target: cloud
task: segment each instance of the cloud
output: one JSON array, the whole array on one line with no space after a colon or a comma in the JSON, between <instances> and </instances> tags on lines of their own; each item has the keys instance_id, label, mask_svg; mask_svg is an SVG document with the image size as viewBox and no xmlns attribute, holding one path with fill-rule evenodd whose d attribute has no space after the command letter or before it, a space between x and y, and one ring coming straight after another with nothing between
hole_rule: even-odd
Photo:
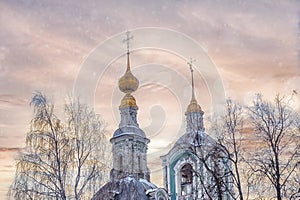
<instances>
[{"instance_id":1,"label":"cloud","mask_svg":"<svg viewBox=\"0 0 300 200\"><path fill-rule=\"evenodd\" d=\"M6 147L0 147L0 152L16 152L20 150L22 149L18 147L6 148L8 147Z\"/></svg>"},{"instance_id":2,"label":"cloud","mask_svg":"<svg viewBox=\"0 0 300 200\"><path fill-rule=\"evenodd\" d=\"M17 96L13 95L6 94L2 94L2 96L0 93L0 104L7 103L5 104L9 104L13 106L20 106L25 104L26 102L27 101Z\"/></svg>"},{"instance_id":3,"label":"cloud","mask_svg":"<svg viewBox=\"0 0 300 200\"><path fill-rule=\"evenodd\" d=\"M196 1L191 0L181 1L104 1L88 0L83 2L78 0L52 1L17 0L19 1L0 1L0 83L0 152L5 155L10 155L24 145L25 135L33 112L28 105L33 91L40 90L52 99L60 109L66 96L72 89L81 65L90 52L105 40L121 32L138 27L159 27L172 29L185 34L193 39L203 47L217 67L225 86L226 93L246 103L252 94L260 92L271 98L277 93L283 93L289 95L292 90L299 90L299 15L300 1L273 1L210 0ZM179 129L173 123L183 123L184 119L183 111L190 98L189 88L184 90L181 105L175 103L176 99L169 90L169 86L152 83L142 86L136 94L137 102L140 107L139 114L139 120L143 127L151 126L151 108L158 104L163 108L166 115L166 123L156 125L168 127L165 133L165 146L176 137L171 134ZM124 72L125 62L124 56L108 67L95 90L96 109L109 124L110 131L114 130L118 124L118 119L113 117L118 115L118 106L122 95L116 86L119 76ZM132 65L137 71L145 63L154 63L170 67L182 76L182 82L176 82L178 87L184 83L189 83L189 74L185 62L168 53L164 52L146 50L133 54ZM198 75L197 96L207 116L210 111L210 94L200 75ZM157 82L161 79L168 80L168 71L164 71L147 79L145 77L149 70L140 74L144 79L140 82L147 81ZM162 150L153 148L150 162L156 167L156 160ZM173 99L172 103L168 103L169 99ZM116 98L112 103L110 98Z\"/></svg>"}]
</instances>

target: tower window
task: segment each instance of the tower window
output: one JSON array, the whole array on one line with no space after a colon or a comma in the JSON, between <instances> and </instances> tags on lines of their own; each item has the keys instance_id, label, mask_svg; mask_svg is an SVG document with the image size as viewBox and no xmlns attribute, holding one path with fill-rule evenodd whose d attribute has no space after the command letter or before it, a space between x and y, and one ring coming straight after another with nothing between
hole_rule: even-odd
<instances>
[{"instance_id":1,"label":"tower window","mask_svg":"<svg viewBox=\"0 0 300 200\"><path fill-rule=\"evenodd\" d=\"M142 167L141 166L141 156L139 154L138 159L138 172L141 172Z\"/></svg>"},{"instance_id":2,"label":"tower window","mask_svg":"<svg viewBox=\"0 0 300 200\"><path fill-rule=\"evenodd\" d=\"M123 171L123 159L121 154L119 157L119 171Z\"/></svg>"}]
</instances>

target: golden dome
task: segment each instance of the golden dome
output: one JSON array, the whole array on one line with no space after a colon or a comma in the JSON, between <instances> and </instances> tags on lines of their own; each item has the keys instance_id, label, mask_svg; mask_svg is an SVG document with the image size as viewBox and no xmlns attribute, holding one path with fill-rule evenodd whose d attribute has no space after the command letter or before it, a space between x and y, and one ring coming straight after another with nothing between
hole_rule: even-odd
<instances>
[{"instance_id":1,"label":"golden dome","mask_svg":"<svg viewBox=\"0 0 300 200\"><path fill-rule=\"evenodd\" d=\"M187 112L203 112L200 105L198 104L195 98L192 98L192 99L189 105L188 104Z\"/></svg>"},{"instance_id":2,"label":"golden dome","mask_svg":"<svg viewBox=\"0 0 300 200\"><path fill-rule=\"evenodd\" d=\"M138 86L139 86L139 82L137 78L131 73L129 59L129 53L127 53L127 69L125 73L119 80L119 89L123 92L127 94L129 94L137 90Z\"/></svg>"},{"instance_id":3,"label":"golden dome","mask_svg":"<svg viewBox=\"0 0 300 200\"><path fill-rule=\"evenodd\" d=\"M119 108L130 107L128 106L138 108L136 104L136 100L135 99L131 94L127 93L123 98L121 102L121 104Z\"/></svg>"}]
</instances>

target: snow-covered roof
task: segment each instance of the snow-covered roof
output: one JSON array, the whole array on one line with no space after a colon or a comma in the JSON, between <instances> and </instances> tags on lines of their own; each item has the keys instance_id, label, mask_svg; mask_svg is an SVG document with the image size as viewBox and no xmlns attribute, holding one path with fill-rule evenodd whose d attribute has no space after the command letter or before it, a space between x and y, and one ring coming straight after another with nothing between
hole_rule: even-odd
<instances>
[{"instance_id":1,"label":"snow-covered roof","mask_svg":"<svg viewBox=\"0 0 300 200\"><path fill-rule=\"evenodd\" d=\"M209 135L202 131L197 131L199 132L191 133L187 133L183 135L183 136L178 139L175 145L186 144L190 146L191 145L195 146L202 145L208 145L216 142L209 136Z\"/></svg>"},{"instance_id":2,"label":"snow-covered roof","mask_svg":"<svg viewBox=\"0 0 300 200\"><path fill-rule=\"evenodd\" d=\"M145 179L141 179L143 178L139 179L139 183L140 182L143 184L146 191L149 190L153 189L157 189L157 186L150 182Z\"/></svg>"},{"instance_id":3,"label":"snow-covered roof","mask_svg":"<svg viewBox=\"0 0 300 200\"><path fill-rule=\"evenodd\" d=\"M145 179L141 179L137 180L134 176L128 176L121 179L117 179L113 181L111 181L106 184L96 193L92 199L93 200L114 199L127 200L150 200L155 199L155 193L158 189L157 186L152 183L151 183Z\"/></svg>"},{"instance_id":4,"label":"snow-covered roof","mask_svg":"<svg viewBox=\"0 0 300 200\"><path fill-rule=\"evenodd\" d=\"M113 137L114 138L124 135L135 135L139 136L143 138L146 138L146 136L143 130L142 131L139 127L133 126L127 126L119 128L114 132Z\"/></svg>"},{"instance_id":5,"label":"snow-covered roof","mask_svg":"<svg viewBox=\"0 0 300 200\"><path fill-rule=\"evenodd\" d=\"M128 176L121 179L117 179L109 182L102 187L94 196L92 200L116 199L125 200L129 199L132 200L149 200L149 199L145 193L145 190L143 184L138 181L132 176Z\"/></svg>"},{"instance_id":6,"label":"snow-covered roof","mask_svg":"<svg viewBox=\"0 0 300 200\"><path fill-rule=\"evenodd\" d=\"M202 131L197 131L199 132L191 133L186 133L180 137L172 148L166 155L162 156L161 157L161 158L165 158L179 153L185 149L188 149L193 146L213 146L211 145L215 144L215 140L209 136L209 135Z\"/></svg>"}]
</instances>

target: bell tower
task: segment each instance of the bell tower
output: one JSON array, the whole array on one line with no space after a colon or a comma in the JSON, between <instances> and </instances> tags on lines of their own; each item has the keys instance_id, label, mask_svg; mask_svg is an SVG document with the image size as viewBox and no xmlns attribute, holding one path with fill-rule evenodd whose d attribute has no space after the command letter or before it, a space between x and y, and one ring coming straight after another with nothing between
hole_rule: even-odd
<instances>
[{"instance_id":1,"label":"bell tower","mask_svg":"<svg viewBox=\"0 0 300 200\"><path fill-rule=\"evenodd\" d=\"M121 118L120 124L118 129L114 132L113 137L109 140L112 144L113 160L113 168L111 171L111 180L118 178L122 178L129 175L133 175L136 178L142 178L150 181L150 174L149 170L147 166L147 145L150 141L146 136L143 130L140 129L137 120L137 113L138 107L132 93L138 89L139 83L138 79L132 74L130 67L130 60L129 41L133 38L128 31L127 34L127 38L122 41L127 43L127 67L125 73L119 80L119 89L125 94L123 98L119 107Z\"/></svg>"},{"instance_id":2,"label":"bell tower","mask_svg":"<svg viewBox=\"0 0 300 200\"><path fill-rule=\"evenodd\" d=\"M195 175L195 170L200 170L200 174L203 167L199 159L196 155L192 150L193 149L201 144L208 144L208 136L204 132L205 130L203 122L203 117L204 113L201 108L196 99L195 94L194 77L193 62L193 58L187 63L190 68L191 76L191 99L185 113L186 119L186 129L183 135L177 140L175 144L167 154L163 156L161 156L164 176L164 185L168 192L171 200L175 200L182 199L187 200L200 199L199 197L204 194L202 191L200 179Z\"/></svg>"}]
</instances>

